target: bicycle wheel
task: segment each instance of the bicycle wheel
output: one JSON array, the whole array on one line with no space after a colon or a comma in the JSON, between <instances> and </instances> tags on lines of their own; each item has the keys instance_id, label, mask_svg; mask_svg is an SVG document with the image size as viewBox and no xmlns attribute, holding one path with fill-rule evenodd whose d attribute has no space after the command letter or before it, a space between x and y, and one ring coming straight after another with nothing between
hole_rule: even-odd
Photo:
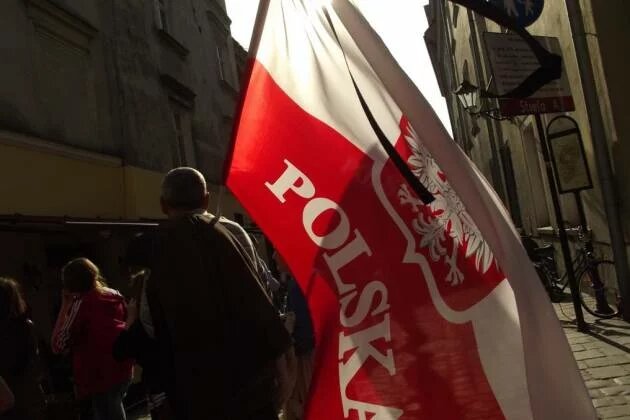
<instances>
[{"instance_id":1,"label":"bicycle wheel","mask_svg":"<svg viewBox=\"0 0 630 420\"><path fill-rule=\"evenodd\" d=\"M597 317L606 319L616 317L619 313L619 308L620 296L616 285L617 278L613 261L601 260L593 263L593 265L582 272L580 276L579 284L580 298L583 308L591 314Z\"/></svg>"}]
</instances>

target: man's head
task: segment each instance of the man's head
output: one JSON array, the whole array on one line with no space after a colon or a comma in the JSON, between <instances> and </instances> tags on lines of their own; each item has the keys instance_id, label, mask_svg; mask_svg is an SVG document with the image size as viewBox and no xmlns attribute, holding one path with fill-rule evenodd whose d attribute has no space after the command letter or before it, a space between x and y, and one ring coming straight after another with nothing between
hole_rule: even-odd
<instances>
[{"instance_id":1,"label":"man's head","mask_svg":"<svg viewBox=\"0 0 630 420\"><path fill-rule=\"evenodd\" d=\"M208 206L209 196L206 185L206 182L202 174L194 168L186 167L179 167L168 172L164 178L162 183L161 194L161 205L163 213L169 217L174 217L182 213L188 212L199 209L206 210Z\"/></svg>"}]
</instances>

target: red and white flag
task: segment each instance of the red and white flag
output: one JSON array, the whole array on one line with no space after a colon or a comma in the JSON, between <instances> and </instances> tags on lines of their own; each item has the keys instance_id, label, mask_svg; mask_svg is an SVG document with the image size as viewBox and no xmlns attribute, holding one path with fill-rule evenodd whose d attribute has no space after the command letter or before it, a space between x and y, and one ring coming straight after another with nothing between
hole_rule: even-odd
<instances>
[{"instance_id":1,"label":"red and white flag","mask_svg":"<svg viewBox=\"0 0 630 420\"><path fill-rule=\"evenodd\" d=\"M392 58L384 44L349 0L337 0L330 3L305 0L272 0L261 5L253 43L252 72L246 88L227 177L227 184L284 257L307 297L316 332L316 365L307 412L307 419L437 419L442 420L481 419L596 419L594 411L559 323L503 206L485 179L451 139L421 94ZM428 205L421 201L378 141L379 129L434 198Z\"/></svg>"}]
</instances>

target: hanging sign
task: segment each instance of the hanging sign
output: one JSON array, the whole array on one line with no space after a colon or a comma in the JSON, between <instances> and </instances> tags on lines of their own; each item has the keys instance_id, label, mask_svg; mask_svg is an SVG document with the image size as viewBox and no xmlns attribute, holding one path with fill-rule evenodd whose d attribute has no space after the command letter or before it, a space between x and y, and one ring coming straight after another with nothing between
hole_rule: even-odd
<instances>
[{"instance_id":1,"label":"hanging sign","mask_svg":"<svg viewBox=\"0 0 630 420\"><path fill-rule=\"evenodd\" d=\"M535 55L523 39L519 35L489 32L484 32L484 40L497 92L503 94L512 90L533 74L540 65ZM561 77L546 84L531 95L525 98L498 98L499 109L502 116L509 116L565 112L574 110L575 108L566 73L563 68ZM537 36L534 38L550 51L561 56L561 51L558 39L554 37L541 37Z\"/></svg>"}]
</instances>

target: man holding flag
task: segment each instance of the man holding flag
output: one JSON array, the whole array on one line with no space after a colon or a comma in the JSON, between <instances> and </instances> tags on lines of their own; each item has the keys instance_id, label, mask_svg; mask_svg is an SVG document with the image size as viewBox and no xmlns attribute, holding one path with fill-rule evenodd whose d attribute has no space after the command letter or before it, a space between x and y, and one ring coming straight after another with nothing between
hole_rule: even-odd
<instances>
[{"instance_id":1,"label":"man holding flag","mask_svg":"<svg viewBox=\"0 0 630 420\"><path fill-rule=\"evenodd\" d=\"M595 413L559 324L503 206L476 168L450 138L421 94L405 75L351 1L261 0L252 49L251 75L246 86L226 182L286 260L308 300L316 333L316 363L306 419L595 419Z\"/></svg>"}]
</instances>

